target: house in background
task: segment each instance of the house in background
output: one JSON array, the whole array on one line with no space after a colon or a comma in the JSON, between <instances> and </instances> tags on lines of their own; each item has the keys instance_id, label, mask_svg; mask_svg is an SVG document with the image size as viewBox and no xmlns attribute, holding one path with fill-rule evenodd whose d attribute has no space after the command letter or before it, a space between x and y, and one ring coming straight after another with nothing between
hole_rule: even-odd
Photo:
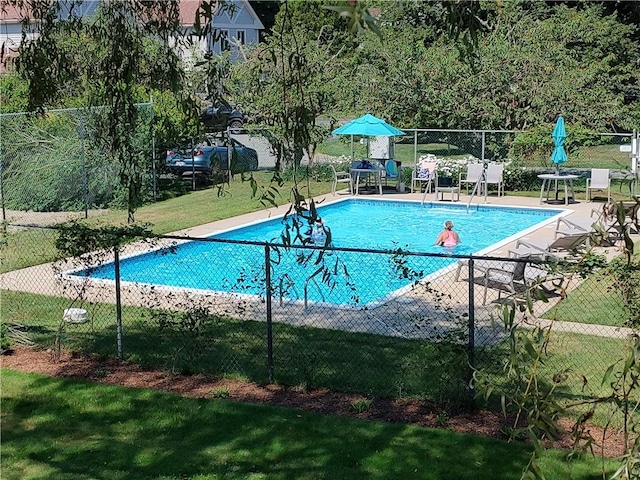
<instances>
[{"instance_id":1,"label":"house in background","mask_svg":"<svg viewBox=\"0 0 640 480\"><path fill-rule=\"evenodd\" d=\"M259 42L260 33L264 27L248 0L227 0L228 4L234 6L230 9L218 8L214 17L213 24L216 30L222 33L221 39L214 42L212 38L199 39L193 35L195 16L202 0L180 0L180 21L187 35L191 35L194 46L203 54L210 51L219 54L229 50L233 61L239 57L239 48L236 46ZM2 51L2 59L14 57L22 40L22 18L30 14L25 10L19 10L3 1L0 7L0 47ZM72 15L77 16L92 16L102 0L84 0L84 2L75 5L72 12L64 11L60 12L62 18ZM26 38L30 39L37 35L37 23L31 23L31 29ZM193 49L181 48L181 52L186 61L193 55ZM0 72L4 71L4 60L0 65Z\"/></svg>"},{"instance_id":2,"label":"house in background","mask_svg":"<svg viewBox=\"0 0 640 480\"><path fill-rule=\"evenodd\" d=\"M180 20L186 35L191 35L193 44L202 53L212 52L219 55L229 50L232 61L239 58L242 45L258 43L260 34L264 27L248 0L227 0L227 4L232 7L227 9L218 8L214 15L213 26L220 35L220 39L216 41L211 37L199 39L193 34L196 15L201 0L180 0ZM184 59L188 60L193 54L193 49L182 48L181 53Z\"/></svg>"},{"instance_id":3,"label":"house in background","mask_svg":"<svg viewBox=\"0 0 640 480\"><path fill-rule=\"evenodd\" d=\"M12 5L3 3L0 7L0 55L2 60L0 63L0 73L6 71L5 65L6 61L14 58L17 54L17 50L22 40L22 25L21 23L23 15L19 10ZM32 39L36 33L37 27L32 22L31 29L26 35L27 39Z\"/></svg>"},{"instance_id":4,"label":"house in background","mask_svg":"<svg viewBox=\"0 0 640 480\"><path fill-rule=\"evenodd\" d=\"M17 51L22 41L22 21L24 17L29 19L29 29L26 35L27 40L31 40L37 35L38 27L37 22L32 18L27 6L17 7L2 0L0 0L0 53L2 60L0 63L0 73L6 71L5 64L5 60L17 57ZM64 19L71 17L89 17L93 15L98 7L101 0L83 0L82 2L73 4L62 2L60 5L59 18Z\"/></svg>"}]
</instances>

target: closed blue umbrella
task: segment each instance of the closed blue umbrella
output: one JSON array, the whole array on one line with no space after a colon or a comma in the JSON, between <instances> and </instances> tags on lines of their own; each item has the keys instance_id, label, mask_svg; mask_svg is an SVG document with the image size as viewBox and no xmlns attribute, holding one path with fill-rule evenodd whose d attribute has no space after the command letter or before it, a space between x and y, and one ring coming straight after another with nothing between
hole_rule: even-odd
<instances>
[{"instance_id":1,"label":"closed blue umbrella","mask_svg":"<svg viewBox=\"0 0 640 480\"><path fill-rule=\"evenodd\" d=\"M559 172L559 165L566 162L568 159L564 147L565 140L567 136L563 117L559 116L556 122L552 135L554 142L554 149L551 156L551 161L555 166L557 175Z\"/></svg>"}]
</instances>

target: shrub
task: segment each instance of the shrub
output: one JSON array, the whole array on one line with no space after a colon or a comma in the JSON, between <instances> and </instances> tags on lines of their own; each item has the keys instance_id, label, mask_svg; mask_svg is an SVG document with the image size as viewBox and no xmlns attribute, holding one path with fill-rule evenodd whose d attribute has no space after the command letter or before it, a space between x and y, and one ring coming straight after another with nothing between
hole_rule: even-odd
<instances>
[{"instance_id":1,"label":"shrub","mask_svg":"<svg viewBox=\"0 0 640 480\"><path fill-rule=\"evenodd\" d=\"M0 325L0 354L5 354L11 350L11 339L9 338L7 325L3 321Z\"/></svg>"},{"instance_id":2,"label":"shrub","mask_svg":"<svg viewBox=\"0 0 640 480\"><path fill-rule=\"evenodd\" d=\"M541 181L537 177L539 172L522 166L517 162L512 162L507 164L503 175L505 190L516 191L529 191L538 189L541 185Z\"/></svg>"},{"instance_id":3,"label":"shrub","mask_svg":"<svg viewBox=\"0 0 640 480\"><path fill-rule=\"evenodd\" d=\"M292 181L296 177L298 181L307 179L319 182L331 182L333 179L333 172L330 165L334 166L336 170L348 171L350 168L350 160L344 157L339 157L336 161L328 162L315 162L311 165L302 165L296 169L292 167L287 167L281 174L282 179L286 181Z\"/></svg>"}]
</instances>

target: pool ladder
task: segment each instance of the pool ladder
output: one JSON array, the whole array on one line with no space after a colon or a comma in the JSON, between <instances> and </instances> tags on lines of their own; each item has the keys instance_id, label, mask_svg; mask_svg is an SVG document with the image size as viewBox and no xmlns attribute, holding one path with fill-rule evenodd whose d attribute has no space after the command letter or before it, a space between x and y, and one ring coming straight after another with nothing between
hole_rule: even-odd
<instances>
[{"instance_id":1,"label":"pool ladder","mask_svg":"<svg viewBox=\"0 0 640 480\"><path fill-rule=\"evenodd\" d=\"M468 213L471 204L475 196L479 186L480 186L485 178L485 171L487 170L483 170L482 175L480 176L473 189L466 207L467 213ZM485 201L486 203L486 199L485 197Z\"/></svg>"}]
</instances>

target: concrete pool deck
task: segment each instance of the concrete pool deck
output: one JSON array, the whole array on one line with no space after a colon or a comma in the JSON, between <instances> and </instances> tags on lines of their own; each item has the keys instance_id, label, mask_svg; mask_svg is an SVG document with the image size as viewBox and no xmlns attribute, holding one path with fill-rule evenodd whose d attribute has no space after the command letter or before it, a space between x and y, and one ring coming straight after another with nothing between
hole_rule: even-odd
<instances>
[{"instance_id":1,"label":"concrete pool deck","mask_svg":"<svg viewBox=\"0 0 640 480\"><path fill-rule=\"evenodd\" d=\"M273 298L273 321L291 324L394 336L405 338L441 338L443 332L452 332L464 326L468 305L469 286L467 281L454 281L455 269L436 279L432 284L445 286L449 301L435 300L432 292L418 285L412 291L388 301L372 309L353 309L335 308L325 305L310 305L305 308L302 302L285 301L281 304ZM166 287L152 291L146 286L123 285L122 301L124 305L175 308L188 302L208 307L212 313L240 318L264 320L266 311L264 301L231 294L188 292L183 291L178 294L167 294L172 290ZM105 282L65 282L55 273L68 268L61 264L56 270L51 263L6 273L0 276L0 285L2 289L69 297L84 295L87 300L115 303L113 288L105 288ZM476 345L489 345L501 339L500 329L492 324L500 304L496 303L498 291L490 288L487 305L481 305L484 286L474 282L474 305ZM289 207L285 205L173 232L177 236L201 237L239 226L285 214ZM571 210L570 216L590 216L592 209L601 210L604 202L580 200L569 205L559 204L539 204L539 197L497 197L495 193L486 198L486 205L528 207ZM625 337L628 333L626 329L598 326L597 330L592 326L576 323L563 322L561 328L566 331L604 336ZM366 195L359 198L382 198L386 200L422 200L423 195L419 193L387 194L380 195ZM554 238L555 222L521 237L531 240ZM557 301L552 299L551 303L536 305L534 314L526 320L539 324L548 321L537 318ZM343 191L334 196L330 194L317 197L315 201L319 204L350 196ZM490 256L507 257L514 241L490 252ZM616 247L596 248L610 257L619 252ZM472 205L485 205L485 197L473 198ZM458 203L465 206L469 201L469 196L462 194ZM427 202L434 201L434 193L426 197ZM576 279L568 288L573 288L579 283Z\"/></svg>"}]
</instances>

